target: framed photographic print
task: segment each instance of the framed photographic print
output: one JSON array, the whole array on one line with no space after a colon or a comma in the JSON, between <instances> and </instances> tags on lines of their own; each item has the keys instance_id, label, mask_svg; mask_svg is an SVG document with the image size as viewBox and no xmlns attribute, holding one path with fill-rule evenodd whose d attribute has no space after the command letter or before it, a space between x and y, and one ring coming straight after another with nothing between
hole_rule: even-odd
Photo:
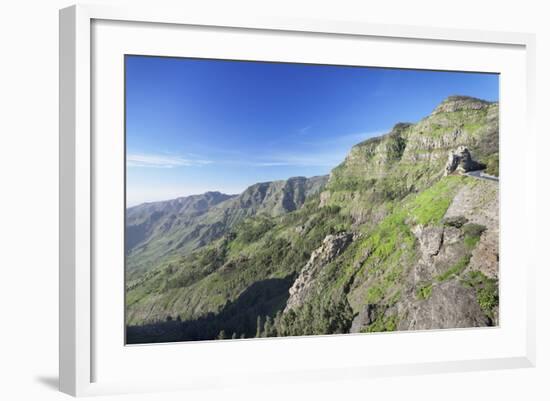
<instances>
[{"instance_id":1,"label":"framed photographic print","mask_svg":"<svg viewBox=\"0 0 550 401\"><path fill-rule=\"evenodd\" d=\"M533 366L534 362L534 297L530 243L524 234L534 223L534 134L531 129L534 39L531 35L376 25L352 22L252 19L151 10L77 6L60 11L60 127L61 135L60 388L74 395L245 385L248 380L267 383L347 377L359 380L372 376Z\"/></svg>"}]
</instances>

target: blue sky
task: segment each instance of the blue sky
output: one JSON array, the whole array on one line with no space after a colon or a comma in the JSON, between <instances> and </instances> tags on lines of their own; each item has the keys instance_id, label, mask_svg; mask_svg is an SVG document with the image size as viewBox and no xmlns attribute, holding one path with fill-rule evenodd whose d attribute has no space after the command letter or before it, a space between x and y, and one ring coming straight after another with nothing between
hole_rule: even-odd
<instances>
[{"instance_id":1,"label":"blue sky","mask_svg":"<svg viewBox=\"0 0 550 401\"><path fill-rule=\"evenodd\" d=\"M467 95L493 101L498 100L498 75L353 67L132 56L126 56L126 129L127 163L127 202L129 206L148 201L162 200L214 190L237 194L253 183L299 176L311 176L325 174L342 161L351 147L362 140L385 133L397 122L416 122L430 113L437 104L450 95Z\"/></svg>"}]
</instances>

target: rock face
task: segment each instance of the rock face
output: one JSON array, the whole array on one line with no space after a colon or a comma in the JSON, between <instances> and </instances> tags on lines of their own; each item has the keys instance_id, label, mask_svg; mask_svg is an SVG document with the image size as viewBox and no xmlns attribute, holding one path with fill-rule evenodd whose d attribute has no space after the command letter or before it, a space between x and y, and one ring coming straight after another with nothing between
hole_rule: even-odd
<instances>
[{"instance_id":1,"label":"rock face","mask_svg":"<svg viewBox=\"0 0 550 401\"><path fill-rule=\"evenodd\" d=\"M300 307L307 296L316 277L324 267L342 253L353 240L353 234L349 233L339 233L341 234L329 235L324 238L322 245L312 252L309 260L300 273L298 277L293 284L289 291L289 296L285 310L285 312L293 308Z\"/></svg>"},{"instance_id":2,"label":"rock face","mask_svg":"<svg viewBox=\"0 0 550 401\"><path fill-rule=\"evenodd\" d=\"M395 305L401 317L398 330L420 330L432 328L479 327L497 324L499 318L497 309L493 310L490 317L481 309L475 289L464 284L463 280L471 273L481 273L489 280L498 280L499 240L499 223L498 184L493 182L477 180L460 188L452 200L442 220L443 226L417 226L412 230L418 240L420 256L407 281L415 284L416 293L412 290ZM423 286L430 289L425 295L419 298L417 289ZM472 234L472 227L478 228L476 234Z\"/></svg>"},{"instance_id":3,"label":"rock face","mask_svg":"<svg viewBox=\"0 0 550 401\"><path fill-rule=\"evenodd\" d=\"M250 210L254 213L263 213L275 216L290 212L300 208L308 197L319 192L326 182L328 178L327 176L317 176L312 178L298 177L293 177L286 180L277 181L254 184L246 189L243 193L224 205L224 209L238 215L240 210Z\"/></svg>"},{"instance_id":4,"label":"rock face","mask_svg":"<svg viewBox=\"0 0 550 401\"><path fill-rule=\"evenodd\" d=\"M448 175L456 173L461 174L471 171L479 170L485 167L484 165L477 162L472 159L470 152L466 146L460 146L454 150L451 150L448 155L447 163L445 167L445 175Z\"/></svg>"},{"instance_id":5,"label":"rock face","mask_svg":"<svg viewBox=\"0 0 550 401\"><path fill-rule=\"evenodd\" d=\"M460 229L454 227L428 226L424 227L418 226L412 229L419 243L420 258L412 271L413 275L412 281L417 282L425 282L436 276L445 272L453 263L457 261L466 254L465 247L463 243L463 236Z\"/></svg>"},{"instance_id":6,"label":"rock face","mask_svg":"<svg viewBox=\"0 0 550 401\"><path fill-rule=\"evenodd\" d=\"M484 327L490 324L489 318L484 314L477 301L475 290L466 287L457 281L449 281L434 286L431 295L427 300L414 303L407 308L407 318L401 320L398 326L398 330L423 330L435 328L443 329L450 328Z\"/></svg>"},{"instance_id":7,"label":"rock face","mask_svg":"<svg viewBox=\"0 0 550 401\"><path fill-rule=\"evenodd\" d=\"M429 258L437 255L441 248L443 241L443 227L428 227L416 226L413 228L413 232L418 239L422 255L426 258Z\"/></svg>"},{"instance_id":8,"label":"rock face","mask_svg":"<svg viewBox=\"0 0 550 401\"><path fill-rule=\"evenodd\" d=\"M367 327L375 321L378 314L377 306L372 304L367 304L357 315L354 319L351 326L350 333L359 333L365 327Z\"/></svg>"},{"instance_id":9,"label":"rock face","mask_svg":"<svg viewBox=\"0 0 550 401\"><path fill-rule=\"evenodd\" d=\"M480 271L488 277L498 279L499 253L499 190L498 183L484 180L476 180L475 185L464 186L457 194L454 198L445 215L445 219L456 219L458 216L464 218L471 223L482 225L486 228L482 234L477 245L472 251L472 255L468 269L474 271Z\"/></svg>"}]
</instances>

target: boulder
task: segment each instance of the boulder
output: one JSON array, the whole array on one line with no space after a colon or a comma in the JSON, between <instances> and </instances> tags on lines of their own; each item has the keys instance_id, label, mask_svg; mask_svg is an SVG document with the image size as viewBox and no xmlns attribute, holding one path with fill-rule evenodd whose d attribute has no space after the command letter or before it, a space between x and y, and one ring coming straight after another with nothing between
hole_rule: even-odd
<instances>
[{"instance_id":1,"label":"boulder","mask_svg":"<svg viewBox=\"0 0 550 401\"><path fill-rule=\"evenodd\" d=\"M434 256L438 254L443 242L443 227L435 226L429 226L425 227L421 226L415 226L412 231L418 239L421 250L421 254L427 258Z\"/></svg>"},{"instance_id":2,"label":"boulder","mask_svg":"<svg viewBox=\"0 0 550 401\"><path fill-rule=\"evenodd\" d=\"M466 146L460 146L454 150L451 150L448 155L448 159L445 168L445 175L458 174L462 174L471 171L479 170L484 168L484 165L473 160L471 156L470 152Z\"/></svg>"}]
</instances>

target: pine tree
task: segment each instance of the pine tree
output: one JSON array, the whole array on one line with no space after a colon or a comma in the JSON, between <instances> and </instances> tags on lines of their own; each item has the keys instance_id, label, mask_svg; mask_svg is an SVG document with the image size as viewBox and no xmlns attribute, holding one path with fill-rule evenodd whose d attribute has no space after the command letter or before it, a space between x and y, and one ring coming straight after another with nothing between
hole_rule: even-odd
<instances>
[{"instance_id":1,"label":"pine tree","mask_svg":"<svg viewBox=\"0 0 550 401\"><path fill-rule=\"evenodd\" d=\"M226 339L226 335L224 330L222 329L219 333L217 337L218 340L221 340Z\"/></svg>"}]
</instances>

